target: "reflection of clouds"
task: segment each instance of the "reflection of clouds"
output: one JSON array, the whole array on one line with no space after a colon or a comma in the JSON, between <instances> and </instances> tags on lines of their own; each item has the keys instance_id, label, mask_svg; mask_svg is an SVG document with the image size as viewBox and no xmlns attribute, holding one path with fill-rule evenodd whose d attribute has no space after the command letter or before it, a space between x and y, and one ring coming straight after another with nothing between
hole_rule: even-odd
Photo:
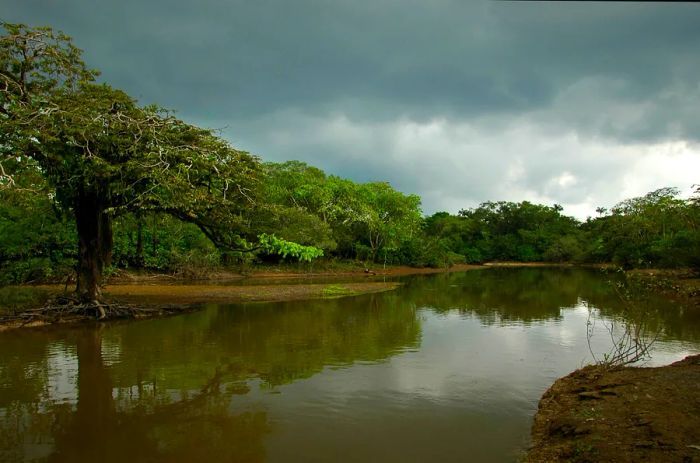
<instances>
[{"instance_id":1,"label":"reflection of clouds","mask_svg":"<svg viewBox=\"0 0 700 463\"><path fill-rule=\"evenodd\" d=\"M348 369L334 371L326 370L317 377L309 379L305 386L296 383L292 388L312 388L318 404L346 414L346 408L361 398L375 397L379 394L387 406L399 408L409 407L419 400L471 410L488 410L507 402L516 409L531 410L536 404L544 390L556 379L593 360L588 349L587 326L589 311L587 303L579 299L579 304L561 309L561 318L544 322L527 323L510 320L508 325L484 325L478 316L469 316L456 310L439 313L424 308L419 314L423 321L422 343L420 350L402 353L379 365L356 365ZM657 343L653 365L667 364L693 352L693 347L687 343ZM590 344L596 354L608 352L611 347L611 341L604 324L600 320Z\"/></svg>"},{"instance_id":2,"label":"reflection of clouds","mask_svg":"<svg viewBox=\"0 0 700 463\"><path fill-rule=\"evenodd\" d=\"M47 350L47 370L48 374L45 399L52 403L61 402L76 404L78 399L78 359L77 352L74 346L68 346L64 342L60 341L49 344Z\"/></svg>"},{"instance_id":3,"label":"reflection of clouds","mask_svg":"<svg viewBox=\"0 0 700 463\"><path fill-rule=\"evenodd\" d=\"M116 338L104 337L101 344L101 354L102 362L105 367L109 367L118 364L121 360L121 345L120 340L117 336Z\"/></svg>"}]
</instances>

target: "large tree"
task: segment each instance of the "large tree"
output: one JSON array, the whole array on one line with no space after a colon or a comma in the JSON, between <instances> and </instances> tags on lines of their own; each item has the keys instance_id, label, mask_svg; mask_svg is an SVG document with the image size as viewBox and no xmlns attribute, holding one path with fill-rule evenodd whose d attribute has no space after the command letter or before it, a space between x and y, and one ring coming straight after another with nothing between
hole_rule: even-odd
<instances>
[{"instance_id":1,"label":"large tree","mask_svg":"<svg viewBox=\"0 0 700 463\"><path fill-rule=\"evenodd\" d=\"M210 131L187 124L156 106L141 107L124 92L93 83L97 73L86 68L80 57L80 52L66 35L55 33L48 28L30 28L23 25L3 24L6 32L0 40L0 187L12 187L18 171L31 168L46 178L56 202L75 216L78 238L77 292L83 302L99 301L103 268L110 263L112 248L112 220L121 213L146 209L165 212L194 223L216 244L229 247L244 246L250 234L244 215L246 209L254 200L253 194L260 169L256 158L233 148Z\"/></svg>"}]
</instances>

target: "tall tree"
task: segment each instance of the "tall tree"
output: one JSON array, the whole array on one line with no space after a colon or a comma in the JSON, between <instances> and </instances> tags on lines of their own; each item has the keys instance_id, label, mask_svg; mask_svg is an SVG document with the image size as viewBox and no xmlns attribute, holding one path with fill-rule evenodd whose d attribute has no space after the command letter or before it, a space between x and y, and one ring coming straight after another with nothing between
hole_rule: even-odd
<instances>
[{"instance_id":1,"label":"tall tree","mask_svg":"<svg viewBox=\"0 0 700 463\"><path fill-rule=\"evenodd\" d=\"M254 157L234 149L210 131L188 125L156 106L141 107L124 92L92 83L97 73L87 69L80 59L80 52L66 35L53 33L49 28L29 28L23 25L2 24L7 32L0 39L0 115L2 122L0 132L0 186L9 187L14 183L13 171L4 167L34 168L41 172L55 192L57 202L75 216L78 237L77 292L83 302L95 302L101 300L100 287L104 267L110 263L112 248L112 221L116 215L135 210L158 210L196 224L216 244L231 247L246 246L245 238L251 234L244 219L244 211L254 200L253 193L259 170L259 161Z\"/></svg>"},{"instance_id":2,"label":"tall tree","mask_svg":"<svg viewBox=\"0 0 700 463\"><path fill-rule=\"evenodd\" d=\"M357 187L353 221L360 232L360 237L366 240L371 251L371 262L375 261L377 253L382 250L386 252L396 249L402 242L411 238L419 232L421 221L420 198L416 195L406 195L392 188L387 182L372 182L370 183L362 184Z\"/></svg>"}]
</instances>

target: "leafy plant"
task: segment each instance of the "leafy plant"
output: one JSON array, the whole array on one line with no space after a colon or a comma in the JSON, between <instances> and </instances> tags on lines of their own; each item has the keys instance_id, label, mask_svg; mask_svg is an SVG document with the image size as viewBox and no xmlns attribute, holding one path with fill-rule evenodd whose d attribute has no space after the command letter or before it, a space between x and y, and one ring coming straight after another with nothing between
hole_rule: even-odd
<instances>
[{"instance_id":1,"label":"leafy plant","mask_svg":"<svg viewBox=\"0 0 700 463\"><path fill-rule=\"evenodd\" d=\"M271 254L278 254L284 258L291 257L303 262L309 262L324 255L323 250L312 246L305 246L278 238L274 235L263 234L259 235L259 243L263 252Z\"/></svg>"}]
</instances>

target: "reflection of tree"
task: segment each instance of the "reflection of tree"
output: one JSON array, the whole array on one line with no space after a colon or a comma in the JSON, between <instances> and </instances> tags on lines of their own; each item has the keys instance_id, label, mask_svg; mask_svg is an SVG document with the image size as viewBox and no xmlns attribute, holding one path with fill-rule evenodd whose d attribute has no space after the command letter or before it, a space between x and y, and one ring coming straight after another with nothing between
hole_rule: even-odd
<instances>
[{"instance_id":1,"label":"reflection of tree","mask_svg":"<svg viewBox=\"0 0 700 463\"><path fill-rule=\"evenodd\" d=\"M115 403L109 368L105 367L102 356L102 336L100 331L88 329L75 333L79 364L77 404L74 409L64 404L50 404L45 411L31 403L14 402L14 414L0 415L0 431L15 436L3 438L0 460L22 460L25 443L42 443L50 449L49 461L61 462L86 461L122 462L127 461L240 461L244 462L265 461L263 438L269 431L266 413L261 411L232 414L229 407L232 395L241 391L234 388L219 388L220 379L216 374L207 380L202 388L183 397L168 400L143 393L137 405L123 409ZM26 426L18 427L19 422L25 422Z\"/></svg>"},{"instance_id":2,"label":"reflection of tree","mask_svg":"<svg viewBox=\"0 0 700 463\"><path fill-rule=\"evenodd\" d=\"M112 338L118 339L122 358L129 359L134 364L115 366L113 372L118 387L133 384L134 372L146 380L158 383L162 392L167 389L188 389L195 386L202 374L210 374L217 370L223 375L222 382L232 383L251 378L260 378L269 386L285 384L298 379L309 377L329 365L346 365L356 361L381 361L404 348L416 346L420 338L420 323L416 316L416 311L395 295L372 294L354 298L262 304L258 303L214 309L206 312L149 323L141 323L113 331Z\"/></svg>"},{"instance_id":3,"label":"reflection of tree","mask_svg":"<svg viewBox=\"0 0 700 463\"><path fill-rule=\"evenodd\" d=\"M474 314L487 324L512 321L527 322L560 318L560 308L575 306L583 288L595 280L585 272L536 268L506 269L496 268L487 270L458 273L442 274L420 280L409 289L412 301L418 306L429 307L438 312L455 311L466 314Z\"/></svg>"},{"instance_id":4,"label":"reflection of tree","mask_svg":"<svg viewBox=\"0 0 700 463\"><path fill-rule=\"evenodd\" d=\"M33 400L44 392L44 388L47 381L46 346L50 335L40 331L29 330L25 333L11 332L4 334L0 343L0 411L14 403L20 403ZM17 387L20 383L24 387Z\"/></svg>"},{"instance_id":5,"label":"reflection of tree","mask_svg":"<svg viewBox=\"0 0 700 463\"><path fill-rule=\"evenodd\" d=\"M622 319L635 316L644 318L644 322L652 332L661 332L663 337L684 340L700 340L700 312L679 308L678 304L638 288L623 289L630 297L622 299L614 286L621 282L619 275L602 273L594 269L568 268L495 268L486 270L412 278L402 294L418 307L428 307L438 313L453 311L467 315L475 315L485 324L518 322L527 323L561 318L561 308L573 307L582 302L598 309L604 317ZM629 303L636 308L632 311L628 310Z\"/></svg>"},{"instance_id":6,"label":"reflection of tree","mask_svg":"<svg viewBox=\"0 0 700 463\"><path fill-rule=\"evenodd\" d=\"M601 316L612 319L620 319L628 321L634 325L644 324L648 333L659 333L659 339L669 339L689 341L700 341L700 313L696 310L688 310L682 304L635 284L625 284L619 283L618 289L602 294L597 294L587 299L591 304L599 309Z\"/></svg>"},{"instance_id":7,"label":"reflection of tree","mask_svg":"<svg viewBox=\"0 0 700 463\"><path fill-rule=\"evenodd\" d=\"M311 376L329 365L341 366L357 361L380 361L407 347L416 347L420 338L420 325L414 308L408 307L398 295L375 294L356 298L225 307L179 317L118 325L99 331L90 328L71 331L61 342L76 347L79 364L77 405L57 404L45 392L17 395L11 403L17 410L12 421L0 415L0 431L12 431L16 436L3 447L22 460L23 442L44 442L51 461L127 461L131 459L166 461L259 461L265 458L263 438L270 431L265 411L231 412L232 397L249 391L249 379L260 378L269 388ZM26 378L36 382L35 391L46 391L47 372L35 377L23 375L18 367L8 390L20 390ZM39 349L29 357L46 363L47 343L45 338ZM23 428L15 425L21 420L31 423ZM22 366L24 356L20 354L16 362Z\"/></svg>"},{"instance_id":8,"label":"reflection of tree","mask_svg":"<svg viewBox=\"0 0 700 463\"><path fill-rule=\"evenodd\" d=\"M77 349L79 361L78 386L78 400L76 410L63 426L58 426L56 430L54 453L50 456L50 461L116 461L129 458L130 440L135 437L134 447L142 447L143 436L131 436L129 430L119 429L117 415L112 397L112 387L109 375L102 363L100 331L95 330L82 332L77 338Z\"/></svg>"},{"instance_id":9,"label":"reflection of tree","mask_svg":"<svg viewBox=\"0 0 700 463\"><path fill-rule=\"evenodd\" d=\"M474 314L485 324L516 322L529 322L560 318L562 308L576 306L582 300L606 298L614 302L614 291L596 271L592 270L558 268L494 268L488 270L460 273L442 274L416 281L408 290L411 294L412 301L419 306L429 307L439 313L449 311L457 311L464 314Z\"/></svg>"},{"instance_id":10,"label":"reflection of tree","mask_svg":"<svg viewBox=\"0 0 700 463\"><path fill-rule=\"evenodd\" d=\"M311 376L329 366L344 366L359 361L379 362L420 343L421 326L417 308L427 307L438 313L456 311L477 317L484 323L531 322L558 318L562 307L572 307L582 300L600 309L606 317L622 315L622 304L605 277L592 270L534 268L530 269L497 269L417 278L398 291L352 298L222 307L166 319L111 325L99 332L90 328L10 333L0 336L0 461L30 460L28 452L57 461L126 461L130 459L169 461L259 461L265 458L263 441L270 431L266 411L233 408L236 394L246 394L259 378L264 386L272 388ZM79 360L77 404L60 403L50 385L56 360L48 360L59 345L63 356ZM681 339L699 339L700 321L689 312L657 309L654 322Z\"/></svg>"}]
</instances>

